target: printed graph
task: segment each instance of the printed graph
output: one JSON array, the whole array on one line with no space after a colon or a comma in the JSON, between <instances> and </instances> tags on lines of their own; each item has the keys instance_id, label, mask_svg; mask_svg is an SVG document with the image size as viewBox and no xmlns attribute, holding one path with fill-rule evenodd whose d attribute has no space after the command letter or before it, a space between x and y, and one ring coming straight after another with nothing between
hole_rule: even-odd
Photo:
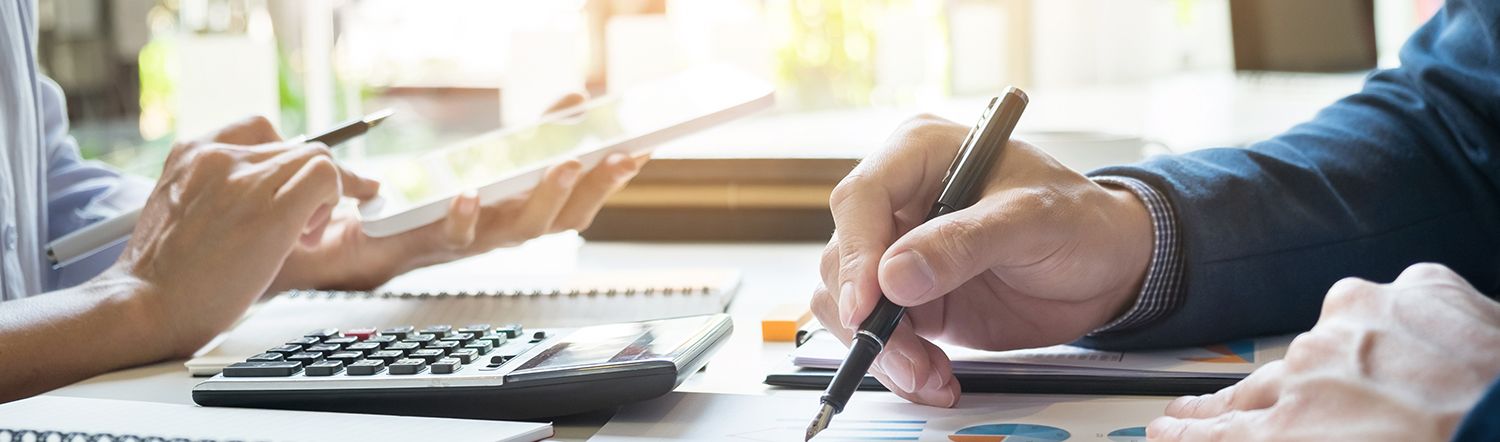
<instances>
[{"instance_id":1,"label":"printed graph","mask_svg":"<svg viewBox=\"0 0 1500 442\"><path fill-rule=\"evenodd\" d=\"M1007 423L987 424L965 427L947 436L951 442L1059 442L1067 440L1072 434L1062 429L1044 425Z\"/></svg>"},{"instance_id":2,"label":"printed graph","mask_svg":"<svg viewBox=\"0 0 1500 442\"><path fill-rule=\"evenodd\" d=\"M1255 341L1246 339L1226 343L1201 347L1209 354L1204 356L1181 357L1181 359L1187 361L1217 363L1255 363Z\"/></svg>"},{"instance_id":3,"label":"printed graph","mask_svg":"<svg viewBox=\"0 0 1500 442\"><path fill-rule=\"evenodd\" d=\"M1146 431L1145 427L1130 427L1112 431L1106 435L1110 442L1146 442Z\"/></svg>"}]
</instances>

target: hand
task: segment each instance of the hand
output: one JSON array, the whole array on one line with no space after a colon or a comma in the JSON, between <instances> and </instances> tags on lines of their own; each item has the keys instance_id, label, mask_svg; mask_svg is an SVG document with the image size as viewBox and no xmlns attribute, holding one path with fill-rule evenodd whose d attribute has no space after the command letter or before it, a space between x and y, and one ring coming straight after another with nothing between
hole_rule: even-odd
<instances>
[{"instance_id":1,"label":"hand","mask_svg":"<svg viewBox=\"0 0 1500 442\"><path fill-rule=\"evenodd\" d=\"M871 155L835 188L830 201L837 231L822 255L822 284L815 292L812 307L821 323L847 344L853 330L870 312L882 293L895 303L910 307L871 371L890 390L914 402L942 406L954 405L960 391L947 356L929 340L939 339L968 347L996 350L1052 345L1071 341L1115 318L1134 302L1152 254L1153 229L1145 206L1128 190L1106 188L1067 168L1028 143L1012 140L1000 156L983 189L983 196L971 207L923 224L924 218L940 189L940 181L969 129L934 117L917 117L896 131L884 149Z\"/></svg>"},{"instance_id":2,"label":"hand","mask_svg":"<svg viewBox=\"0 0 1500 442\"><path fill-rule=\"evenodd\" d=\"M449 261L489 251L499 247L514 246L541 235L568 230L583 230L588 227L608 196L622 188L650 158L643 156L634 158L618 153L606 157L599 165L584 174L578 161L569 161L549 169L538 186L522 196L481 207L475 194L465 193L454 200L442 221L391 237L374 238L364 235L356 214L340 212L318 239L300 247L288 258L271 291L299 288L370 290L396 276L416 268ZM583 104L587 97L575 92L562 97L547 110L547 114L565 114Z\"/></svg>"},{"instance_id":3,"label":"hand","mask_svg":"<svg viewBox=\"0 0 1500 442\"><path fill-rule=\"evenodd\" d=\"M181 142L175 145L125 250L105 280L123 274L138 285L136 292L162 332L150 340L166 343L166 355L187 356L234 322L269 285L295 244L319 238L340 195L365 198L375 195L375 184L340 169L331 159L327 147L320 144L292 144L270 143L246 146L275 132L264 118L254 118L232 125L204 141Z\"/></svg>"},{"instance_id":4,"label":"hand","mask_svg":"<svg viewBox=\"0 0 1500 442\"><path fill-rule=\"evenodd\" d=\"M1488 299L1453 271L1434 263L1410 266L1391 284L1377 284L1353 278L1340 281L1329 290L1317 326L1293 340L1284 360L1265 365L1237 384L1210 395L1180 398L1168 405L1165 417L1155 419L1147 428L1150 440L1175 441L1214 440L1351 440L1376 441L1449 440L1464 417L1500 373L1500 354L1483 349L1500 348L1500 304Z\"/></svg>"},{"instance_id":5,"label":"hand","mask_svg":"<svg viewBox=\"0 0 1500 442\"><path fill-rule=\"evenodd\" d=\"M538 187L521 197L481 207L476 194L468 193L455 198L443 221L389 237L372 238L363 233L356 215L340 213L318 240L301 246L289 257L272 291L296 288L367 290L378 286L393 277L412 269L474 255L501 247L517 245L540 235L568 230L582 230L588 227L608 196L622 187L636 174L647 159L614 154L585 175L578 161L569 161L548 170Z\"/></svg>"}]
</instances>

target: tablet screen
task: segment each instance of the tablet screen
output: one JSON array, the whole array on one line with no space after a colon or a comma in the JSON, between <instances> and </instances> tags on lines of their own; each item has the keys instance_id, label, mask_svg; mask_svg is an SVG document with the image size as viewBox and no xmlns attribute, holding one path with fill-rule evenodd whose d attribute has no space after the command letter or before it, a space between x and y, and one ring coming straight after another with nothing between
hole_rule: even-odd
<instances>
[{"instance_id":1,"label":"tablet screen","mask_svg":"<svg viewBox=\"0 0 1500 442\"><path fill-rule=\"evenodd\" d=\"M534 186L542 170L567 158L580 158L588 168L602 159L604 149L638 153L671 138L771 105L771 86L741 72L720 66L693 70L586 102L579 111L546 117L534 125L497 130L437 150L375 162L364 172L382 182L381 205L374 211L362 209L367 226L373 220L397 216L412 209L446 201L466 190L477 189L485 203L520 195ZM440 219L441 213L429 209L426 218L436 212L440 218L424 219L419 225Z\"/></svg>"}]
</instances>

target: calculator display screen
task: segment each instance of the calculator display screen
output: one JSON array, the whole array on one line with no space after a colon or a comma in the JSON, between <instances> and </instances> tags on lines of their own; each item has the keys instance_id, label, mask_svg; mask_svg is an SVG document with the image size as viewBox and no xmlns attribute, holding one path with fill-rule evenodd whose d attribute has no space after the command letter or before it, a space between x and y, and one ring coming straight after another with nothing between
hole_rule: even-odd
<instances>
[{"instance_id":1,"label":"calculator display screen","mask_svg":"<svg viewBox=\"0 0 1500 442\"><path fill-rule=\"evenodd\" d=\"M677 355L695 335L702 331L709 318L695 317L643 323L617 324L579 329L524 363L517 370L562 368L653 359L671 358Z\"/></svg>"}]
</instances>

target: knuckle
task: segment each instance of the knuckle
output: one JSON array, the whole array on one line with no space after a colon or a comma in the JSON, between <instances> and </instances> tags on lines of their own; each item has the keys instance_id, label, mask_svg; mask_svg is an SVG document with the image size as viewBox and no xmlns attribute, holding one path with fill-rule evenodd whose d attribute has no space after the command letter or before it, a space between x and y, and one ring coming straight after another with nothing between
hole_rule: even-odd
<instances>
[{"instance_id":1,"label":"knuckle","mask_svg":"<svg viewBox=\"0 0 1500 442\"><path fill-rule=\"evenodd\" d=\"M950 264L957 264L969 262L977 258L976 239L982 235L986 225L979 220L963 217L957 217L938 224L935 229L934 235L938 242L938 247L933 256L938 259Z\"/></svg>"},{"instance_id":2,"label":"knuckle","mask_svg":"<svg viewBox=\"0 0 1500 442\"><path fill-rule=\"evenodd\" d=\"M838 265L841 261L840 259L838 239L835 237L824 247L820 261L820 274L826 279L837 276Z\"/></svg>"},{"instance_id":3,"label":"knuckle","mask_svg":"<svg viewBox=\"0 0 1500 442\"><path fill-rule=\"evenodd\" d=\"M244 121L244 125L248 127L257 128L271 128L272 126L271 122L265 115L253 115L248 117Z\"/></svg>"},{"instance_id":4,"label":"knuckle","mask_svg":"<svg viewBox=\"0 0 1500 442\"><path fill-rule=\"evenodd\" d=\"M1370 299L1379 288L1379 285L1363 279L1352 277L1348 277L1340 280L1331 286L1324 300L1323 314L1326 315L1349 310Z\"/></svg>"},{"instance_id":5,"label":"knuckle","mask_svg":"<svg viewBox=\"0 0 1500 442\"><path fill-rule=\"evenodd\" d=\"M956 125L950 121L930 113L919 113L905 120L898 128L896 133L901 137L920 140L951 136Z\"/></svg>"},{"instance_id":6,"label":"knuckle","mask_svg":"<svg viewBox=\"0 0 1500 442\"><path fill-rule=\"evenodd\" d=\"M1431 282L1447 282L1464 281L1460 275L1448 267L1437 263L1426 262L1414 264L1408 267L1396 278L1397 282L1411 282L1416 284Z\"/></svg>"},{"instance_id":7,"label":"knuckle","mask_svg":"<svg viewBox=\"0 0 1500 442\"><path fill-rule=\"evenodd\" d=\"M835 215L839 213L839 209L854 201L857 194L866 187L867 183L871 181L866 171L861 169L865 168L861 165L844 177L834 188L830 193L829 200L829 206Z\"/></svg>"}]
</instances>

